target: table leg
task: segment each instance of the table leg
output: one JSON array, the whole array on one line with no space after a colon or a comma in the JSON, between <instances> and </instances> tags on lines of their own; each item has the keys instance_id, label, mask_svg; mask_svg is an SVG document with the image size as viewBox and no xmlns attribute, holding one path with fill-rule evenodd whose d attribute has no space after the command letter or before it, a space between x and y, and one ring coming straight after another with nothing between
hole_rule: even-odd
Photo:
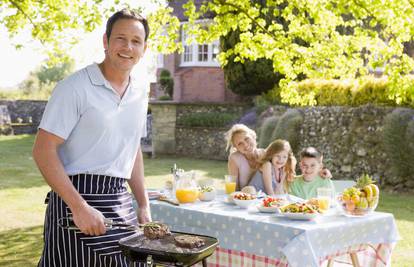
<instances>
[{"instance_id":1,"label":"table leg","mask_svg":"<svg viewBox=\"0 0 414 267\"><path fill-rule=\"evenodd\" d=\"M357 254L355 252L351 252L353 253L350 253L351 261L352 261L352 265L355 267L360 267L360 266Z\"/></svg>"}]
</instances>

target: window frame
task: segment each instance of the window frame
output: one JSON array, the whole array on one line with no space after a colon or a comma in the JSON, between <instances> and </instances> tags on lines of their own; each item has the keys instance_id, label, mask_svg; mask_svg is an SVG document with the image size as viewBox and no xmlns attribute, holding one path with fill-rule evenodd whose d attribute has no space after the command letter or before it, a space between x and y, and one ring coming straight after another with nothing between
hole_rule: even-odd
<instances>
[{"instance_id":1,"label":"window frame","mask_svg":"<svg viewBox=\"0 0 414 267\"><path fill-rule=\"evenodd\" d=\"M184 50L180 55L180 67L190 67L194 66L213 67L220 67L219 61L213 59L213 51L215 45L219 48L219 39L211 43L204 43L202 44L195 42L188 44L185 42L186 38L186 34L183 25L188 22L182 22L180 31L181 35L181 40ZM207 45L207 61L200 61L199 58L200 55L199 50L199 45ZM189 54L185 52L187 46L191 53L191 61L185 56ZM201 24L205 24L209 22L203 21L197 22Z\"/></svg>"}]
</instances>

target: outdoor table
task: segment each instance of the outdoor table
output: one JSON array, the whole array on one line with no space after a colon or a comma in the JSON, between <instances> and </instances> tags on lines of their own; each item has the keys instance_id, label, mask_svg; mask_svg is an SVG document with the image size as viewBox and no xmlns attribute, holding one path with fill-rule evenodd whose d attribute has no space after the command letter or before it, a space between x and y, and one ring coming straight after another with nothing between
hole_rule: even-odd
<instances>
[{"instance_id":1,"label":"outdoor table","mask_svg":"<svg viewBox=\"0 0 414 267\"><path fill-rule=\"evenodd\" d=\"M316 267L342 254L357 253L359 261L362 266L385 266L390 263L392 249L399 238L393 214L377 212L361 217L347 217L336 212L318 216L315 220L303 221L289 219L277 214L259 213L254 205L245 210L225 202L225 196L219 194L213 202L197 202L190 204L183 204L176 206L155 200L151 201L151 211L153 220L161 221L169 225L173 230L213 236L219 239L219 246L214 254L206 260L210 266L269 266Z\"/></svg>"}]
</instances>

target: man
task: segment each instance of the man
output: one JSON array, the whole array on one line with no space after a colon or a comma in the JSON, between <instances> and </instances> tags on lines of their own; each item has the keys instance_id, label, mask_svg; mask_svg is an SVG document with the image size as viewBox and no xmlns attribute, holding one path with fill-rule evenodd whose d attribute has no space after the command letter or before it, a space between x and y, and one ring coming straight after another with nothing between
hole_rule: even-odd
<instances>
[{"instance_id":1,"label":"man","mask_svg":"<svg viewBox=\"0 0 414 267\"><path fill-rule=\"evenodd\" d=\"M149 30L147 21L133 12L125 9L115 13L109 18L103 38L105 57L103 63L90 65L68 77L57 85L46 107L33 148L34 159L44 178L52 190L48 195L48 203L45 220L44 236L45 246L38 266L127 266L127 260L122 255L117 243L120 238L130 235L131 231L107 229L105 223L108 219L118 222L136 224L137 220L142 224L151 220L148 199L144 185L143 159L140 147L140 139L145 131L148 102L148 92L138 88L140 84L130 76L131 71L145 53ZM127 181L138 203L139 210L137 216L132 207L131 198L126 189ZM79 230L68 229L67 225L73 222Z\"/></svg>"}]
</instances>

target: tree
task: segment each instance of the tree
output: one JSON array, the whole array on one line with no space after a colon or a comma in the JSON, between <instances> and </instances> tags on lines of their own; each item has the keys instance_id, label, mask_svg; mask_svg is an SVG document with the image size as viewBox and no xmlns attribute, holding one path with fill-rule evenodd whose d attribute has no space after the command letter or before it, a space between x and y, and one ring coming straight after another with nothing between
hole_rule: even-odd
<instances>
[{"instance_id":1,"label":"tree","mask_svg":"<svg viewBox=\"0 0 414 267\"><path fill-rule=\"evenodd\" d=\"M226 87L228 88L238 95L249 96L259 95L267 92L278 85L283 76L279 73L274 71L271 59L260 58L253 60L246 59L243 63L235 60L236 55L230 55L227 61L227 64L223 66L225 77ZM236 44L240 41L240 30L232 30L225 36L220 39L221 52L226 53L228 49L233 49ZM267 24L271 24L274 18L276 17L272 16L265 19ZM266 7L263 1L253 0L263 8Z\"/></svg>"},{"instance_id":2,"label":"tree","mask_svg":"<svg viewBox=\"0 0 414 267\"><path fill-rule=\"evenodd\" d=\"M174 83L173 77L171 77L171 73L166 69L162 69L160 73L159 82L161 86L162 91L171 98L172 98L173 95Z\"/></svg>"},{"instance_id":3,"label":"tree","mask_svg":"<svg viewBox=\"0 0 414 267\"><path fill-rule=\"evenodd\" d=\"M68 59L66 60L53 65L48 64L48 61L44 62L40 68L34 72L41 84L56 83L63 79L71 73L72 73L74 69L75 63L73 59Z\"/></svg>"},{"instance_id":4,"label":"tree","mask_svg":"<svg viewBox=\"0 0 414 267\"><path fill-rule=\"evenodd\" d=\"M45 60L42 65L35 70L30 73L27 78L20 83L19 87L22 91L23 97L34 97L43 98L47 99L55 86L57 82L63 79L71 73L73 72L75 64L73 59L68 58L64 57L63 61L56 62L53 64L50 63L51 59ZM55 58L60 58L62 57L56 54Z\"/></svg>"},{"instance_id":5,"label":"tree","mask_svg":"<svg viewBox=\"0 0 414 267\"><path fill-rule=\"evenodd\" d=\"M200 8L196 9L194 1L190 0L184 4L189 23L182 26L200 43L211 42L236 30L240 32L240 41L235 44L233 48L220 53L219 58L222 65L227 65L230 59L239 62L262 58L271 60L275 71L280 73L285 77L279 82L283 101L292 104L302 104L301 99L291 85L304 77L310 78L339 79L356 78L367 74L370 69L374 69L378 66L385 66L385 72L391 82L390 98L401 102L408 94L414 94L414 89L400 84L407 84L408 75L414 68L414 60L403 52L404 43L414 40L414 0L374 0L370 1L354 0L270 0L257 2L250 0L218 0L204 1ZM162 9L152 16L152 26L161 32L162 24L167 25L168 31L162 35L153 35L152 43L162 51L182 49L179 43L176 43L179 26L175 22L177 18L171 18L171 12ZM208 12L214 12L216 16L206 30L197 24L197 20ZM264 19L272 16L281 18L282 22L275 19L270 24ZM260 6L266 2L266 9Z\"/></svg>"},{"instance_id":6,"label":"tree","mask_svg":"<svg viewBox=\"0 0 414 267\"><path fill-rule=\"evenodd\" d=\"M39 41L43 46L45 51L50 59L50 64L68 59L66 51L78 42L78 37L84 32L91 32L105 20L111 13L124 7L129 7L129 3L133 3L133 0L116 0L112 1L96 0L55 0L51 1L27 0L0 0L0 24L4 26L8 32L10 37L14 37L23 31L29 31L33 39ZM141 12L143 3L134 3L133 9ZM150 0L153 2L161 5L160 0ZM24 44L18 43L15 48L20 48ZM60 59L54 55L61 55Z\"/></svg>"}]
</instances>

